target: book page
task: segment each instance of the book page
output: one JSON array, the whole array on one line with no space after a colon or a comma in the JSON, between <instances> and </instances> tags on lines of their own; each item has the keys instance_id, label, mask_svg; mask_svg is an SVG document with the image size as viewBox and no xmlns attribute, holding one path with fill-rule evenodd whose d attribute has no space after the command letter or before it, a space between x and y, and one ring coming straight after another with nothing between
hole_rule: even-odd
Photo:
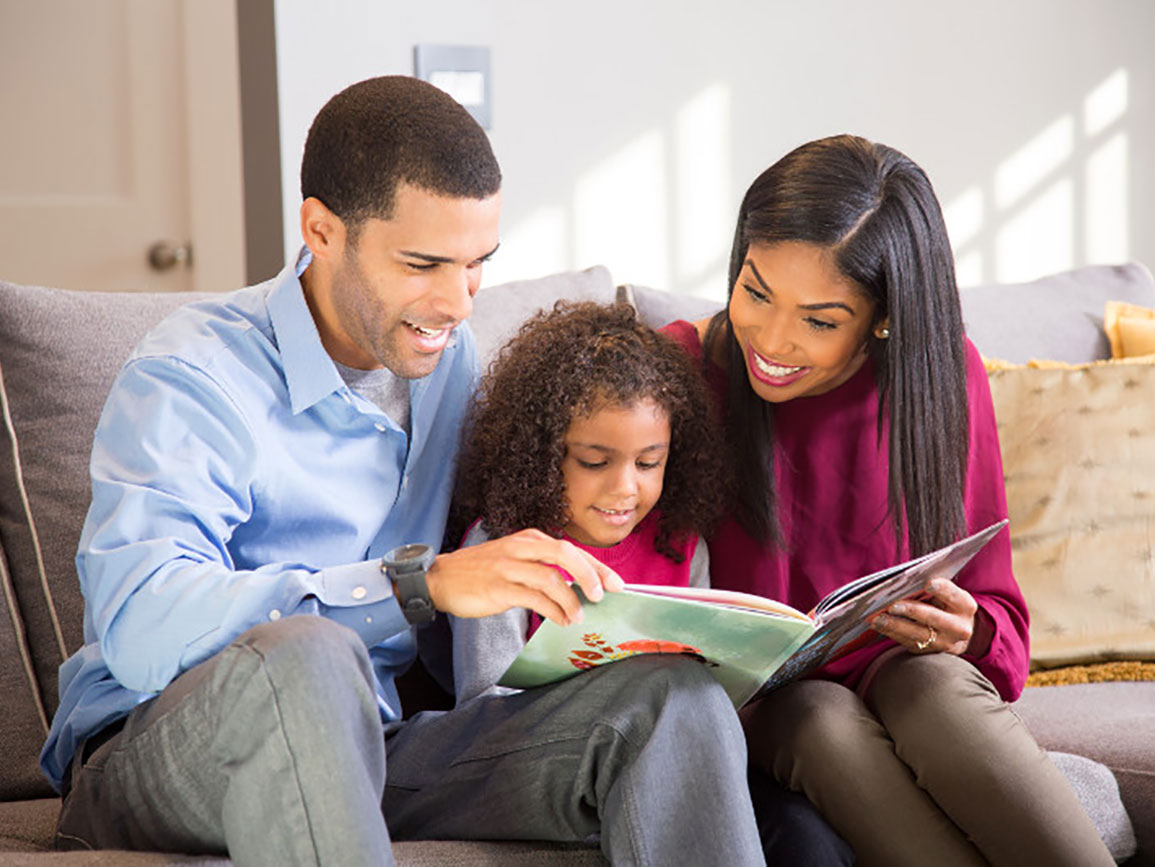
<instances>
[{"instance_id":1,"label":"book page","mask_svg":"<svg viewBox=\"0 0 1155 867\"><path fill-rule=\"evenodd\" d=\"M772 671L795 651L814 630L808 619L655 593L627 590L607 594L597 604L583 600L584 622L562 628L551 621L543 622L498 683L503 686L527 688L555 682L595 667L647 653L678 653L698 658L723 687L738 708L758 690Z\"/></svg>"},{"instance_id":2,"label":"book page","mask_svg":"<svg viewBox=\"0 0 1155 867\"><path fill-rule=\"evenodd\" d=\"M812 622L812 617L784 603L761 596L735 591L730 591L712 588L680 587L665 585L625 584L626 589L636 592L705 602L713 604L762 612L779 616L789 617L807 622Z\"/></svg>"}]
</instances>

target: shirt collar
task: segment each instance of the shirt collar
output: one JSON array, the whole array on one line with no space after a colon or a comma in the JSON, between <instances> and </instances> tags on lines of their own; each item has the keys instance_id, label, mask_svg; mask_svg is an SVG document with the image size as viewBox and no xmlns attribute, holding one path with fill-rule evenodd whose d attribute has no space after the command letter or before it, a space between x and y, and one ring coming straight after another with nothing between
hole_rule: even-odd
<instances>
[{"instance_id":1,"label":"shirt collar","mask_svg":"<svg viewBox=\"0 0 1155 867\"><path fill-rule=\"evenodd\" d=\"M313 318L305 300L300 276L312 261L312 253L304 246L295 263L287 265L275 279L267 301L270 318L281 357L292 410L296 414L308 409L324 398L344 387L344 382L323 346Z\"/></svg>"}]
</instances>

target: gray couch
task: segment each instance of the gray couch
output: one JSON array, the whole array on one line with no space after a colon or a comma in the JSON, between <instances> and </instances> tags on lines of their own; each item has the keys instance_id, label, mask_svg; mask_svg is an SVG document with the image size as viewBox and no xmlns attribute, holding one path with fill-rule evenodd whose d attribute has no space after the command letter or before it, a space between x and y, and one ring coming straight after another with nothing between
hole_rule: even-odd
<instances>
[{"instance_id":1,"label":"gray couch","mask_svg":"<svg viewBox=\"0 0 1155 867\"><path fill-rule=\"evenodd\" d=\"M155 853L50 853L59 801L38 770L37 757L57 701L57 667L81 643L83 604L72 561L88 499L87 462L91 436L108 388L120 364L138 338L170 309L194 296L132 293L81 293L0 283L0 581L5 596L0 611L0 689L4 697L0 753L0 864L228 864L228 859ZM1127 863L1155 866L1155 683L1130 682L1029 689L1017 706L1044 747L1094 758L1112 770L1138 838L1139 852ZM1087 269L1025 286L976 289L964 296L969 327L981 350L1011 358L1026 336L1018 328L1003 334L1009 298L1020 297L1038 325L1038 296L1046 293L1054 322L1043 326L1041 339L1087 358L1106 356L1105 342L1097 340L1095 320L1106 297L1155 306L1155 288L1142 268ZM600 268L485 289L479 294L472 323L483 355L493 353L529 311L563 298L632 301L651 324L706 315L716 304L639 287L615 287L607 270ZM399 864L602 864L598 850L580 845L433 841L397 843ZM424 700L420 683L409 683L410 713ZM1065 768L1073 780L1102 766ZM1104 820L1118 831L1118 815ZM1027 355L1056 354L1031 348Z\"/></svg>"}]
</instances>

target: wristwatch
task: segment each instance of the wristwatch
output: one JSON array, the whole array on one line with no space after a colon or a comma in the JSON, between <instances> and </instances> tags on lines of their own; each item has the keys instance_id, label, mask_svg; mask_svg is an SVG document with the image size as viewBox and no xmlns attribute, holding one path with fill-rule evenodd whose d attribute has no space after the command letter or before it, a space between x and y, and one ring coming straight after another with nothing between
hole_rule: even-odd
<instances>
[{"instance_id":1,"label":"wristwatch","mask_svg":"<svg viewBox=\"0 0 1155 867\"><path fill-rule=\"evenodd\" d=\"M412 624L428 623L436 617L436 611L428 592L426 574L433 564L436 554L430 546L425 544L407 544L396 547L384 555L381 562L381 570L391 582L405 619Z\"/></svg>"}]
</instances>

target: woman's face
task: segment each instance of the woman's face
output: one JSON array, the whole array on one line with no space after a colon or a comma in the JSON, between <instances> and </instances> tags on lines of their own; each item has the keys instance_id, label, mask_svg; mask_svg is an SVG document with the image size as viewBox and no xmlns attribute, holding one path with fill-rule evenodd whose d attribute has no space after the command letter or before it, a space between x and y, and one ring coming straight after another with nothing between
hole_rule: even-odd
<instances>
[{"instance_id":1,"label":"woman's face","mask_svg":"<svg viewBox=\"0 0 1155 867\"><path fill-rule=\"evenodd\" d=\"M839 272L826 248L811 244L791 241L768 244L751 244L728 305L730 321L744 357L750 385L761 399L775 403L825 393L844 383L859 370L866 358L866 342L875 318L875 303L864 289Z\"/></svg>"}]
</instances>

